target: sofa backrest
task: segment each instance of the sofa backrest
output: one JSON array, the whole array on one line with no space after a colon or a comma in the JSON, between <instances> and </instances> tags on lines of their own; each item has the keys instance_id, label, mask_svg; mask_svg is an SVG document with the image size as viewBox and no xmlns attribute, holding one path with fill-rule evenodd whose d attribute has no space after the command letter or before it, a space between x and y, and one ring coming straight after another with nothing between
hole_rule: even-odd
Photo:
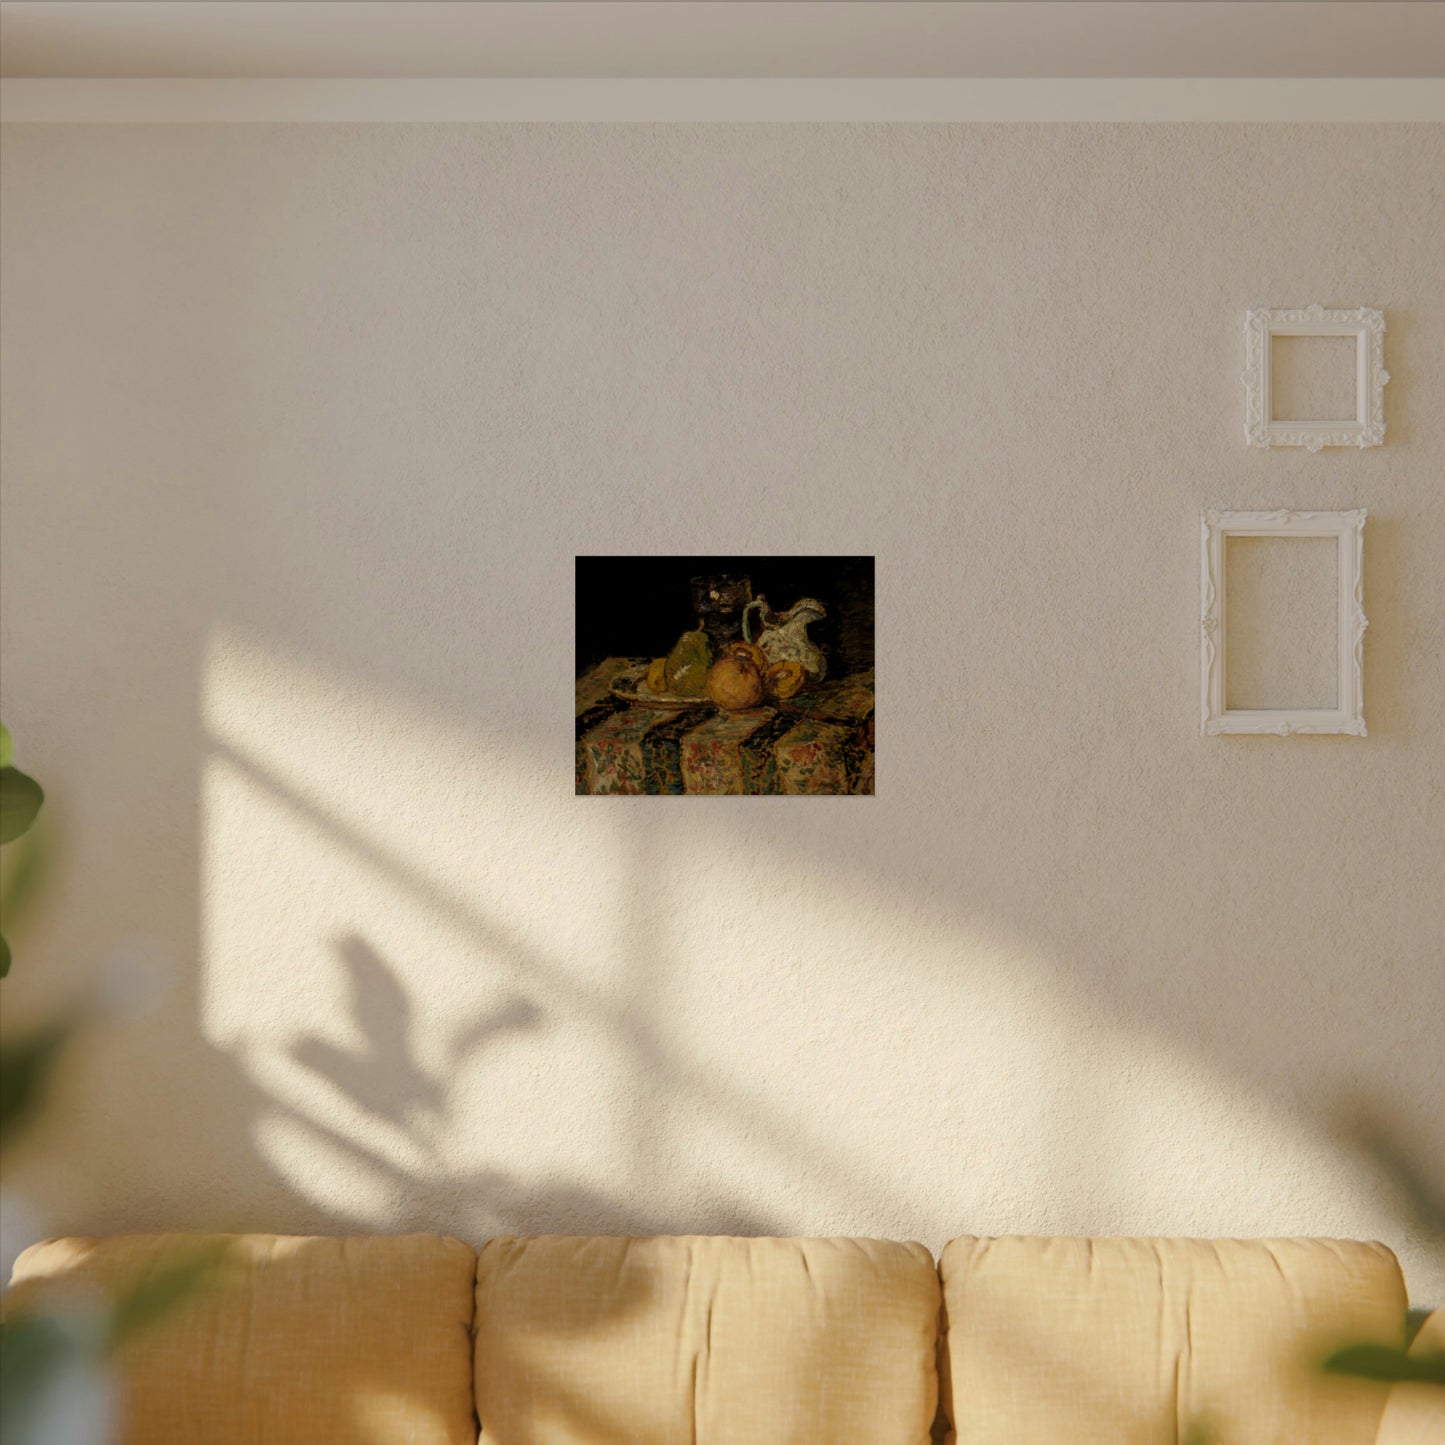
<instances>
[{"instance_id":1,"label":"sofa backrest","mask_svg":"<svg viewBox=\"0 0 1445 1445\"><path fill-rule=\"evenodd\" d=\"M1317 1240L1204 1241L1179 1239L967 1238L952 1240L941 1257L945 1332L941 1351L943 1406L958 1445L1187 1445L1193 1438L1221 1445L1374 1445L1387 1389L1328 1376L1318 1367L1332 1349L1346 1343L1402 1344L1406 1309L1405 1285L1395 1258L1385 1246Z\"/></svg>"},{"instance_id":2,"label":"sofa backrest","mask_svg":"<svg viewBox=\"0 0 1445 1445\"><path fill-rule=\"evenodd\" d=\"M226 1237L232 1264L212 1291L201 1293L120 1347L121 1445L321 1445L476 1445L471 1388L471 1333L476 1251L454 1239L429 1236L317 1238L247 1235ZM176 1262L197 1238L173 1235L62 1239L34 1246L19 1257L5 1304L8 1318L39 1302L90 1291L116 1295Z\"/></svg>"},{"instance_id":3,"label":"sofa backrest","mask_svg":"<svg viewBox=\"0 0 1445 1445\"><path fill-rule=\"evenodd\" d=\"M857 1440L862 1445L927 1445L938 1399L935 1360L940 1297L934 1259L921 1245L857 1239L531 1237L494 1239L480 1251L477 1288L476 1401L484 1445L800 1445Z\"/></svg>"},{"instance_id":4,"label":"sofa backrest","mask_svg":"<svg viewBox=\"0 0 1445 1445\"><path fill-rule=\"evenodd\" d=\"M1318 1361L1340 1343L1401 1343L1407 1303L1397 1262L1384 1246L1308 1240L1244 1241L1032 1238L956 1239L944 1251L940 1273L922 1246L856 1239L500 1238L481 1250L438 1236L316 1238L223 1235L234 1263L227 1279L121 1347L122 1445L189 1441L226 1445L474 1445L480 1415L483 1445L812 1445L819 1440L926 1445L939 1396L935 1349L942 1360L942 1410L963 1445L1275 1445L1435 1445L1445 1420L1438 1390L1397 1387L1381 1430L1385 1388L1322 1376ZM78 1291L113 1295L157 1275L196 1243L194 1235L65 1239L35 1246L20 1257L5 1303L7 1317ZM1416 1350L1445 1346L1445 1315L1425 1328Z\"/></svg>"}]
</instances>

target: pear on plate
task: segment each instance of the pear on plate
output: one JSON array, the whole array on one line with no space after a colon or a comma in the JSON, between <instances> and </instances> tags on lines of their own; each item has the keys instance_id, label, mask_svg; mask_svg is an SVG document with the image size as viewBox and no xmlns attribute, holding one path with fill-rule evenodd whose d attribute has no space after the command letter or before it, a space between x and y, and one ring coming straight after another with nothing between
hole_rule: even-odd
<instances>
[{"instance_id":1,"label":"pear on plate","mask_svg":"<svg viewBox=\"0 0 1445 1445\"><path fill-rule=\"evenodd\" d=\"M667 657L664 670L667 692L684 697L703 697L707 690L707 676L713 660L711 646L706 633L700 629L683 633Z\"/></svg>"}]
</instances>

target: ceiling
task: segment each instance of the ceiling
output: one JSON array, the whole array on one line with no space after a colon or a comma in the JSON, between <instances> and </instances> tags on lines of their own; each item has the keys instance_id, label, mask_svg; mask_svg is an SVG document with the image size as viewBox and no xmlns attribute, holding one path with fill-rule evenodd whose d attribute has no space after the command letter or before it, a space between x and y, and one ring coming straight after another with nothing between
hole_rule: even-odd
<instances>
[{"instance_id":1,"label":"ceiling","mask_svg":"<svg viewBox=\"0 0 1445 1445\"><path fill-rule=\"evenodd\" d=\"M5 0L0 5L0 74L11 77L125 78L498 77L1428 77L1445 75L1445 4L1437 0L968 0L479 0Z\"/></svg>"}]
</instances>

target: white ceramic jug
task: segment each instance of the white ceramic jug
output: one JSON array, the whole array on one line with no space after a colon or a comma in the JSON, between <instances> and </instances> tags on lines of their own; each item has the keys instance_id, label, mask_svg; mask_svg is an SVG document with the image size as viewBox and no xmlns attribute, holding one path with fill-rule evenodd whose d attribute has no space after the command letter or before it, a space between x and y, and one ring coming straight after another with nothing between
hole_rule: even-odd
<instances>
[{"instance_id":1,"label":"white ceramic jug","mask_svg":"<svg viewBox=\"0 0 1445 1445\"><path fill-rule=\"evenodd\" d=\"M827 668L823 654L807 635L808 624L827 616L823 605L815 599L803 598L784 614L776 614L771 611L764 596L760 595L743 608L742 622L745 641L756 643L770 662L795 661L801 664L814 684L822 679ZM755 636L751 628L751 616L756 608L761 626Z\"/></svg>"}]
</instances>

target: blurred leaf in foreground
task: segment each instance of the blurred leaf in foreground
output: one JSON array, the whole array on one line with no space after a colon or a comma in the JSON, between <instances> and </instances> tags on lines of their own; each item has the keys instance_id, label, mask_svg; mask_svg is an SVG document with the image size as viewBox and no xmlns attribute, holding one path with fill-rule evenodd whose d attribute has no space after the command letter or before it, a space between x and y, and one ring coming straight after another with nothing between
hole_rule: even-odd
<instances>
[{"instance_id":1,"label":"blurred leaf in foreground","mask_svg":"<svg viewBox=\"0 0 1445 1445\"><path fill-rule=\"evenodd\" d=\"M12 766L0 767L0 844L8 844L23 835L33 823L44 800L44 792L36 781Z\"/></svg>"},{"instance_id":2,"label":"blurred leaf in foreground","mask_svg":"<svg viewBox=\"0 0 1445 1445\"><path fill-rule=\"evenodd\" d=\"M118 1344L137 1331L145 1329L166 1315L178 1304L217 1281L228 1258L231 1243L224 1239L204 1240L175 1248L161 1264L119 1297L111 1315L110 1343Z\"/></svg>"},{"instance_id":3,"label":"blurred leaf in foreground","mask_svg":"<svg viewBox=\"0 0 1445 1445\"><path fill-rule=\"evenodd\" d=\"M4 935L12 930L42 883L47 859L45 844L45 829L41 828L21 839L7 856L0 886L0 979L8 975L12 953Z\"/></svg>"},{"instance_id":4,"label":"blurred leaf in foreground","mask_svg":"<svg viewBox=\"0 0 1445 1445\"><path fill-rule=\"evenodd\" d=\"M114 1389L99 1359L104 1337L104 1312L93 1308L28 1313L5 1321L0 1359L0 1438L8 1445L82 1445L109 1440Z\"/></svg>"},{"instance_id":5,"label":"blurred leaf in foreground","mask_svg":"<svg viewBox=\"0 0 1445 1445\"><path fill-rule=\"evenodd\" d=\"M1329 1373L1391 1383L1408 1381L1445 1387L1445 1353L1409 1355L1404 1349L1368 1344L1345 1347L1325 1360L1324 1369Z\"/></svg>"},{"instance_id":6,"label":"blurred leaf in foreground","mask_svg":"<svg viewBox=\"0 0 1445 1445\"><path fill-rule=\"evenodd\" d=\"M78 1023L72 1018L63 1018L37 1027L18 1037L0 1040L0 1153L12 1144L16 1135L39 1109L44 1099L50 1075L61 1052L76 1030Z\"/></svg>"},{"instance_id":7,"label":"blurred leaf in foreground","mask_svg":"<svg viewBox=\"0 0 1445 1445\"><path fill-rule=\"evenodd\" d=\"M44 801L44 792L37 782L13 766L14 749L12 734L0 723L0 844L9 844L23 836L31 827ZM2 934L35 881L38 855L30 851L18 859L0 894L0 979L8 975L11 963L11 951Z\"/></svg>"}]
</instances>

